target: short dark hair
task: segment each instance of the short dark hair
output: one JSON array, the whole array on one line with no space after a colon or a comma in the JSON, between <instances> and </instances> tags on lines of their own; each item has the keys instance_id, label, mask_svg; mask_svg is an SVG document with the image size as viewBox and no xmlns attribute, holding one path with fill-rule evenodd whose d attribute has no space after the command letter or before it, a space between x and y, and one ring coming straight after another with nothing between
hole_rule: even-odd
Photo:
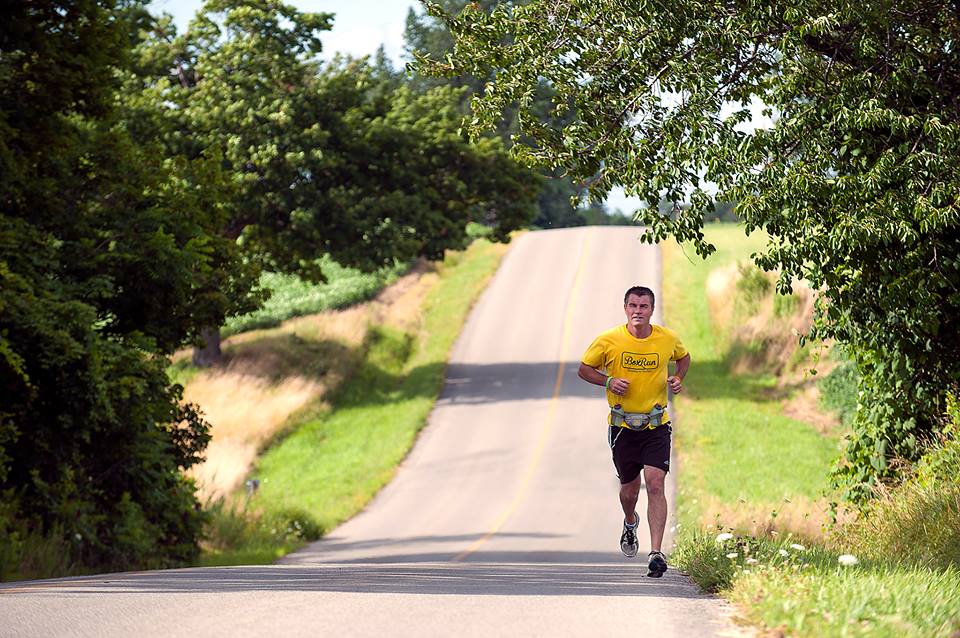
<instances>
[{"instance_id":1,"label":"short dark hair","mask_svg":"<svg viewBox=\"0 0 960 638\"><path fill-rule=\"evenodd\" d=\"M628 299L631 294L639 296L649 296L651 301L651 306L655 308L655 297L654 293L650 288L643 286L633 286L627 290L624 296L624 305L627 306Z\"/></svg>"}]
</instances>

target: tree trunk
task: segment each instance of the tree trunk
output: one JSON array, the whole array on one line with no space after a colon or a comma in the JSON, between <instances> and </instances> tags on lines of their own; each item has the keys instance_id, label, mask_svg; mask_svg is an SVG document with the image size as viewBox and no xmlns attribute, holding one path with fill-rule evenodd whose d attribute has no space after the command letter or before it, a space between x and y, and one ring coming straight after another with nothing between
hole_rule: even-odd
<instances>
[{"instance_id":1,"label":"tree trunk","mask_svg":"<svg viewBox=\"0 0 960 638\"><path fill-rule=\"evenodd\" d=\"M195 347L193 352L192 361L195 366L203 368L219 364L222 359L220 329L217 325L216 327L202 328L200 335L204 343L203 346Z\"/></svg>"}]
</instances>

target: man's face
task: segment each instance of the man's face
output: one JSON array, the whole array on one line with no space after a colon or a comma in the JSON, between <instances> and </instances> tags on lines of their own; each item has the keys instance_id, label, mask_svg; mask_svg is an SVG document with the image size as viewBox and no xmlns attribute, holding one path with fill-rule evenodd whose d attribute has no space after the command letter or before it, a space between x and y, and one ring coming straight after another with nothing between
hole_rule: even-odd
<instances>
[{"instance_id":1,"label":"man's face","mask_svg":"<svg viewBox=\"0 0 960 638\"><path fill-rule=\"evenodd\" d=\"M654 309L651 298L647 295L640 296L635 294L630 294L627 299L624 309L628 324L637 327L643 326L649 324Z\"/></svg>"}]
</instances>

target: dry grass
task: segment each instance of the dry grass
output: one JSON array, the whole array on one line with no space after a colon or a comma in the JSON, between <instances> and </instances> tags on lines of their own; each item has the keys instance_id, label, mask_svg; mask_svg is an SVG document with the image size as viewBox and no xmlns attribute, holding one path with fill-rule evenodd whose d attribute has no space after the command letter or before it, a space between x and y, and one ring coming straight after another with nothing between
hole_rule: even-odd
<instances>
[{"instance_id":1,"label":"dry grass","mask_svg":"<svg viewBox=\"0 0 960 638\"><path fill-rule=\"evenodd\" d=\"M191 469L191 475L198 481L200 500L215 499L228 493L242 480L259 450L282 430L290 415L320 399L328 389L326 385L298 376L288 377L276 384L262 377L237 372L229 369L222 371L202 372L185 388L185 399L200 406L211 426L212 439L207 448L205 462Z\"/></svg>"},{"instance_id":2,"label":"dry grass","mask_svg":"<svg viewBox=\"0 0 960 638\"><path fill-rule=\"evenodd\" d=\"M201 502L211 502L227 495L239 486L259 453L282 432L293 416L306 410L325 411L329 408L323 400L339 387L362 357L362 350L371 326L385 324L407 332L415 331L419 323L423 299L439 278L428 262L421 262L372 300L349 308L291 319L276 328L248 332L226 339L223 344L224 361L219 367L200 371L185 387L185 400L199 405L211 428L211 441L207 448L205 461L188 472L197 482Z\"/></svg>"},{"instance_id":3,"label":"dry grass","mask_svg":"<svg viewBox=\"0 0 960 638\"><path fill-rule=\"evenodd\" d=\"M776 504L762 504L750 502L740 502L733 505L721 502L717 497L706 497L698 523L703 528L711 528L719 526L736 530L753 536L765 538L790 535L812 541L824 539L830 518L829 505L824 499L814 501L803 497L795 497Z\"/></svg>"},{"instance_id":4,"label":"dry grass","mask_svg":"<svg viewBox=\"0 0 960 638\"><path fill-rule=\"evenodd\" d=\"M799 335L808 332L812 324L814 308L814 294L808 287L796 285L794 293L800 300L797 310L788 316L777 317L774 312L774 304L772 295L762 301L756 313L736 326L730 335L733 344L743 344L747 347L737 348L738 354L730 369L736 374L750 373L761 367L783 377L790 375L803 367L802 362L807 358L799 352Z\"/></svg>"},{"instance_id":5,"label":"dry grass","mask_svg":"<svg viewBox=\"0 0 960 638\"><path fill-rule=\"evenodd\" d=\"M733 318L733 312L734 306L733 301L736 290L736 282L739 277L737 263L732 263L726 266L715 268L708 274L705 286L710 316L714 325L724 328L731 325Z\"/></svg>"},{"instance_id":6,"label":"dry grass","mask_svg":"<svg viewBox=\"0 0 960 638\"><path fill-rule=\"evenodd\" d=\"M732 348L737 355L732 364L732 372L739 374L755 372L759 366L779 375L798 367L799 335L808 332L813 323L815 294L804 282L795 282L792 298L794 306L789 312L778 314L776 308L777 296L773 289L777 273L762 273L770 283L770 290L756 303L756 307L741 308L742 296L738 294L737 285L742 276L739 263L734 263L712 270L708 275L705 288L712 320L722 333L728 334Z\"/></svg>"},{"instance_id":7,"label":"dry grass","mask_svg":"<svg viewBox=\"0 0 960 638\"><path fill-rule=\"evenodd\" d=\"M729 335L730 349L733 355L729 370L735 375L754 374L759 370L765 370L777 376L777 395L785 397L782 414L809 424L825 435L834 434L841 424L834 414L823 411L819 404L819 391L815 381L826 375L838 364L825 355L830 345L818 344L808 346L808 351L801 350L798 337L812 327L816 296L814 292L801 281L794 285L795 306L790 313L779 316L775 310L774 273L764 274L771 283L771 292L744 316L744 310L737 308L737 283L741 276L738 263L711 270L706 281L706 292L712 320L722 333Z\"/></svg>"},{"instance_id":8,"label":"dry grass","mask_svg":"<svg viewBox=\"0 0 960 638\"><path fill-rule=\"evenodd\" d=\"M828 412L824 412L820 405L820 392L815 382L809 380L783 403L783 415L807 423L816 429L821 435L834 435L841 427L841 422L835 414ZM830 367L834 366L831 362Z\"/></svg>"}]
</instances>

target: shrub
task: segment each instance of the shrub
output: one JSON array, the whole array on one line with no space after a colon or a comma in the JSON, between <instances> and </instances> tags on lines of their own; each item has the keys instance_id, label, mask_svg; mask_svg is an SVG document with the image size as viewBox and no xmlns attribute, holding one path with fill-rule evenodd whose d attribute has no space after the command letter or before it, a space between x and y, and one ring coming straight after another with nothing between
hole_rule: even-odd
<instances>
[{"instance_id":1,"label":"shrub","mask_svg":"<svg viewBox=\"0 0 960 638\"><path fill-rule=\"evenodd\" d=\"M849 423L857 411L859 374L855 364L848 360L840 364L818 382L821 405L837 414L843 423Z\"/></svg>"}]
</instances>

